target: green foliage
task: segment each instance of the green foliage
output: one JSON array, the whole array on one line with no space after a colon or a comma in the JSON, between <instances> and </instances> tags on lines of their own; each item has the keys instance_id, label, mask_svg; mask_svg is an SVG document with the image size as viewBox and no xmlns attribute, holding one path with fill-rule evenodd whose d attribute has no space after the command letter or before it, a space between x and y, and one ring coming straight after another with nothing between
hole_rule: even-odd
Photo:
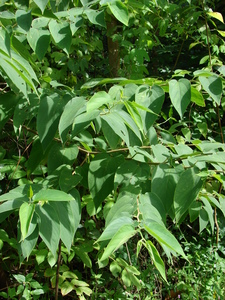
<instances>
[{"instance_id":1,"label":"green foliage","mask_svg":"<svg viewBox=\"0 0 225 300\"><path fill-rule=\"evenodd\" d=\"M69 1L33 1L3 1L0 5L0 141L0 220L2 228L0 232L1 261L10 263L1 271L10 273L10 287L0 292L1 297L11 299L22 297L26 299L52 298L54 288L56 300L60 289L62 296L69 295L83 299L154 299L166 297L176 290L184 297L195 298L202 293L204 299L224 296L223 279L219 272L224 273L224 246L219 239L219 229L223 232L225 212L225 168L224 123L223 119L225 74L223 62L225 50L223 17L216 9L217 1L207 2L200 7L198 1L149 1ZM188 242L189 233L186 228L192 228L194 233L208 239L209 233L216 236L215 244L220 250L211 255L207 249L200 247L201 252L195 260L194 253L198 251L198 242ZM109 78L112 71L109 62L113 53L118 55L120 67L116 78ZM205 278L205 292L200 289L202 272L207 272L213 261L219 269ZM198 264L205 267L196 271L191 264ZM112 30L110 23L113 19L116 25ZM192 288L194 277L196 289ZM177 283L172 282L175 275Z\"/></svg>"}]
</instances>

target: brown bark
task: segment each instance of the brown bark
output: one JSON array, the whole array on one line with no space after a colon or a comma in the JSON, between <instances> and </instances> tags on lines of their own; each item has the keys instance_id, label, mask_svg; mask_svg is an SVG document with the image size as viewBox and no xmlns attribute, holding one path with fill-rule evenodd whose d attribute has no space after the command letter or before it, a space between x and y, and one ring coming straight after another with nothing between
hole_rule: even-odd
<instances>
[{"instance_id":1,"label":"brown bark","mask_svg":"<svg viewBox=\"0 0 225 300\"><path fill-rule=\"evenodd\" d=\"M113 41L112 36L114 34L117 32L117 27L118 23L116 18L112 16L109 16L109 20L107 20L107 35L108 51L109 65L110 71L110 75L114 77L117 77L120 66L119 44L118 41Z\"/></svg>"}]
</instances>

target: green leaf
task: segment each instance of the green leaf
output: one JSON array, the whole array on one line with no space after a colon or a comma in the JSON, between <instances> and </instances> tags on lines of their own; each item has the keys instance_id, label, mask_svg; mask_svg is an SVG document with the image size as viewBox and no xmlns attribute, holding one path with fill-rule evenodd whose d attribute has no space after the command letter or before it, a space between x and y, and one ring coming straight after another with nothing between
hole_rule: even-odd
<instances>
[{"instance_id":1,"label":"green leaf","mask_svg":"<svg viewBox=\"0 0 225 300\"><path fill-rule=\"evenodd\" d=\"M201 107L205 107L205 101L201 92L200 92L195 88L192 86L191 87L191 101L195 103L199 106Z\"/></svg>"},{"instance_id":2,"label":"green leaf","mask_svg":"<svg viewBox=\"0 0 225 300\"><path fill-rule=\"evenodd\" d=\"M124 120L115 112L111 112L109 113L100 117L104 120L104 121L108 123L108 124L111 128L120 138L126 142L127 146L130 144L129 135L126 125L124 124Z\"/></svg>"},{"instance_id":3,"label":"green leaf","mask_svg":"<svg viewBox=\"0 0 225 300\"><path fill-rule=\"evenodd\" d=\"M74 121L76 116L78 116L84 111L85 107L86 101L84 97L76 97L72 99L66 104L66 105L61 116L59 123L59 131L62 142L65 142L67 138L67 134L68 134L70 128Z\"/></svg>"},{"instance_id":4,"label":"green leaf","mask_svg":"<svg viewBox=\"0 0 225 300\"><path fill-rule=\"evenodd\" d=\"M194 201L189 207L189 208L190 222L194 222L199 216L202 205L199 201Z\"/></svg>"},{"instance_id":5,"label":"green leaf","mask_svg":"<svg viewBox=\"0 0 225 300\"><path fill-rule=\"evenodd\" d=\"M82 178L80 175L76 174L72 174L72 170L70 166L69 167L68 165L63 167L60 173L59 182L60 189L66 193L72 189L80 182Z\"/></svg>"},{"instance_id":6,"label":"green leaf","mask_svg":"<svg viewBox=\"0 0 225 300\"><path fill-rule=\"evenodd\" d=\"M130 185L138 187L140 186L142 182L145 183L148 179L150 175L150 169L148 165L134 160L128 160L130 161L126 161L119 166L116 172L114 182L114 189L116 190L119 186L124 187L129 187Z\"/></svg>"},{"instance_id":7,"label":"green leaf","mask_svg":"<svg viewBox=\"0 0 225 300\"><path fill-rule=\"evenodd\" d=\"M39 60L41 61L46 53L50 43L50 34L48 30L37 29L35 28L31 28L27 35L27 38L28 42L33 50L36 54Z\"/></svg>"},{"instance_id":8,"label":"green leaf","mask_svg":"<svg viewBox=\"0 0 225 300\"><path fill-rule=\"evenodd\" d=\"M131 217L123 216L120 217L115 219L111 222L110 223L105 229L101 235L98 240L98 242L112 239L112 238L115 234L122 226L127 225L133 225L134 222Z\"/></svg>"},{"instance_id":9,"label":"green leaf","mask_svg":"<svg viewBox=\"0 0 225 300\"><path fill-rule=\"evenodd\" d=\"M122 270L122 269L118 263L117 261L113 261L110 265L110 270L114 277L118 277Z\"/></svg>"},{"instance_id":10,"label":"green leaf","mask_svg":"<svg viewBox=\"0 0 225 300\"><path fill-rule=\"evenodd\" d=\"M142 217L145 222L149 219L155 220L156 222L161 223L166 223L166 214L164 206L159 197L153 193L146 193L145 195L141 194L140 197L139 210L142 215Z\"/></svg>"},{"instance_id":11,"label":"green leaf","mask_svg":"<svg viewBox=\"0 0 225 300\"><path fill-rule=\"evenodd\" d=\"M42 206L40 205L36 205L35 210L39 217L39 222L38 220L39 226L39 233L44 242L49 249L52 253L54 255L55 255L58 247L60 236L60 224L58 218L58 214L56 211L50 204L47 203Z\"/></svg>"},{"instance_id":12,"label":"green leaf","mask_svg":"<svg viewBox=\"0 0 225 300\"><path fill-rule=\"evenodd\" d=\"M31 11L26 12L25 10L17 10L15 15L16 17L17 23L21 28L27 32L30 29L32 20L31 13Z\"/></svg>"},{"instance_id":13,"label":"green leaf","mask_svg":"<svg viewBox=\"0 0 225 300\"><path fill-rule=\"evenodd\" d=\"M89 168L88 177L88 181L89 189L97 209L99 206L104 200L112 191L113 189L114 177L116 170L118 167L124 160L123 156L121 155L116 156L112 157L106 154L99 154L95 156L95 157L91 162Z\"/></svg>"},{"instance_id":14,"label":"green leaf","mask_svg":"<svg viewBox=\"0 0 225 300\"><path fill-rule=\"evenodd\" d=\"M49 174L56 170L56 169L64 164L66 165L70 165L70 166L74 163L79 151L77 145L74 144L68 147L64 147L60 144L58 143L54 143L49 152L48 159L48 172Z\"/></svg>"},{"instance_id":15,"label":"green leaf","mask_svg":"<svg viewBox=\"0 0 225 300\"><path fill-rule=\"evenodd\" d=\"M199 219L199 233L200 233L205 229L208 224L209 219L208 214L205 209L204 207L200 210Z\"/></svg>"},{"instance_id":16,"label":"green leaf","mask_svg":"<svg viewBox=\"0 0 225 300\"><path fill-rule=\"evenodd\" d=\"M152 185L151 189L153 193L157 195L163 204L166 212L170 215L171 219L172 218L174 217L173 208L173 199L176 186L177 183L182 172L184 171L182 166L177 166L173 168L168 165L164 164L160 164L155 170L153 174Z\"/></svg>"},{"instance_id":17,"label":"green leaf","mask_svg":"<svg viewBox=\"0 0 225 300\"><path fill-rule=\"evenodd\" d=\"M127 110L138 127L141 132L143 132L143 126L142 119L139 113L137 108L133 102L128 101L124 101L124 104Z\"/></svg>"},{"instance_id":18,"label":"green leaf","mask_svg":"<svg viewBox=\"0 0 225 300\"><path fill-rule=\"evenodd\" d=\"M165 281L167 282L165 270L165 266L163 261L158 252L158 251L151 241L146 241L146 243L144 244L147 249L154 264L157 269Z\"/></svg>"},{"instance_id":19,"label":"green leaf","mask_svg":"<svg viewBox=\"0 0 225 300\"><path fill-rule=\"evenodd\" d=\"M130 287L131 285L131 281L128 273L125 268L122 272L122 278L121 276L123 283L124 283L126 287Z\"/></svg>"},{"instance_id":20,"label":"green leaf","mask_svg":"<svg viewBox=\"0 0 225 300\"><path fill-rule=\"evenodd\" d=\"M136 231L132 225L124 225L118 230L110 241L105 250L100 260L100 261L104 261L106 259L122 245L126 242L133 236L136 234Z\"/></svg>"},{"instance_id":21,"label":"green leaf","mask_svg":"<svg viewBox=\"0 0 225 300\"><path fill-rule=\"evenodd\" d=\"M47 150L46 149L54 137L55 134L58 126L60 116L63 110L64 105L64 101L63 100L57 93L54 93L50 95L52 96L43 95L40 100L40 105L37 118L37 128L38 132L43 148L43 150Z\"/></svg>"},{"instance_id":22,"label":"green leaf","mask_svg":"<svg viewBox=\"0 0 225 300\"><path fill-rule=\"evenodd\" d=\"M223 23L224 23L223 16L221 13L217 12L207 12L208 15L218 20Z\"/></svg>"},{"instance_id":23,"label":"green leaf","mask_svg":"<svg viewBox=\"0 0 225 300\"><path fill-rule=\"evenodd\" d=\"M87 16L89 20L92 24L99 25L105 27L106 27L106 25L104 17L104 13L103 9L102 11L96 11L92 9L86 9L84 12Z\"/></svg>"},{"instance_id":24,"label":"green leaf","mask_svg":"<svg viewBox=\"0 0 225 300\"><path fill-rule=\"evenodd\" d=\"M55 209L58 213L60 225L60 237L62 241L66 247L69 252L73 242L75 233L80 222L81 215L80 202L79 195L77 191L75 201L64 202L58 201L60 202L55 202L51 204Z\"/></svg>"},{"instance_id":25,"label":"green leaf","mask_svg":"<svg viewBox=\"0 0 225 300\"><path fill-rule=\"evenodd\" d=\"M34 0L34 1L41 10L42 12L42 15L46 7L49 0Z\"/></svg>"},{"instance_id":26,"label":"green leaf","mask_svg":"<svg viewBox=\"0 0 225 300\"><path fill-rule=\"evenodd\" d=\"M125 217L132 219L134 213L137 209L137 199L139 190L135 195L135 193L129 187L128 191L125 192L120 195L122 196L119 196L116 202L112 207L107 215L105 224L106 228L115 220L120 218Z\"/></svg>"},{"instance_id":27,"label":"green leaf","mask_svg":"<svg viewBox=\"0 0 225 300\"><path fill-rule=\"evenodd\" d=\"M111 12L115 17L118 20L125 25L128 26L129 18L128 10L126 6L123 2L119 1L115 0L117 1L109 2L107 3L109 8Z\"/></svg>"},{"instance_id":28,"label":"green leaf","mask_svg":"<svg viewBox=\"0 0 225 300\"><path fill-rule=\"evenodd\" d=\"M205 122L200 122L202 123L198 123L197 125L200 132L204 137L205 138L206 138L208 131L207 123Z\"/></svg>"},{"instance_id":29,"label":"green leaf","mask_svg":"<svg viewBox=\"0 0 225 300\"><path fill-rule=\"evenodd\" d=\"M178 253L179 254L185 258L186 258L186 256L183 251L180 245L175 237L167 230L165 226L154 221L150 221L150 219L147 224L144 224L144 229L161 244L166 246L167 247L171 250Z\"/></svg>"},{"instance_id":30,"label":"green leaf","mask_svg":"<svg viewBox=\"0 0 225 300\"><path fill-rule=\"evenodd\" d=\"M200 75L199 80L202 85L204 89L212 98L216 103L218 105L220 105L220 103L222 95L223 88L222 87L222 81L220 77L213 75L215 76L205 77L201 76Z\"/></svg>"},{"instance_id":31,"label":"green leaf","mask_svg":"<svg viewBox=\"0 0 225 300\"><path fill-rule=\"evenodd\" d=\"M18 97L12 92L6 92L8 93L1 94L0 97L0 129L1 131L5 124L13 114L13 112L18 101Z\"/></svg>"},{"instance_id":32,"label":"green leaf","mask_svg":"<svg viewBox=\"0 0 225 300\"><path fill-rule=\"evenodd\" d=\"M38 166L43 158L44 152L43 154L43 149L39 138L37 139L36 139L32 145L32 147L27 163L27 175L29 178L32 173Z\"/></svg>"},{"instance_id":33,"label":"green leaf","mask_svg":"<svg viewBox=\"0 0 225 300\"><path fill-rule=\"evenodd\" d=\"M69 194L66 194L65 192L58 190L49 189L45 190L42 190L38 192L38 193L34 195L33 200L34 203L38 203L38 202L42 203L46 203L50 201L72 201L76 200Z\"/></svg>"},{"instance_id":34,"label":"green leaf","mask_svg":"<svg viewBox=\"0 0 225 300\"><path fill-rule=\"evenodd\" d=\"M28 198L27 197L23 197L19 198L19 197L13 200L4 202L0 206L0 223L4 221L12 212L20 207L27 199L28 202Z\"/></svg>"},{"instance_id":35,"label":"green leaf","mask_svg":"<svg viewBox=\"0 0 225 300\"><path fill-rule=\"evenodd\" d=\"M19 211L20 227L23 241L26 237L30 226L31 220L32 220L35 208L35 205L27 202L24 202L20 207Z\"/></svg>"},{"instance_id":36,"label":"green leaf","mask_svg":"<svg viewBox=\"0 0 225 300\"><path fill-rule=\"evenodd\" d=\"M204 205L204 208L208 215L208 218L211 226L212 232L213 234L214 232L214 212L210 203L209 204L209 200L205 197L202 197L200 198Z\"/></svg>"},{"instance_id":37,"label":"green leaf","mask_svg":"<svg viewBox=\"0 0 225 300\"><path fill-rule=\"evenodd\" d=\"M83 251L82 248L76 247L75 248L75 252L80 258L86 267L87 266L88 268L92 268L92 262L88 254L86 253L88 252Z\"/></svg>"},{"instance_id":38,"label":"green leaf","mask_svg":"<svg viewBox=\"0 0 225 300\"><path fill-rule=\"evenodd\" d=\"M29 62L19 55L12 50L11 51L11 57L4 55L0 52L0 61L1 59L0 69L2 69L3 75L3 76L7 82L10 86L16 93L21 92L27 97L27 85L30 87L37 93L36 88L33 82L33 79L37 81L38 82L37 78L34 72L29 63Z\"/></svg>"},{"instance_id":39,"label":"green leaf","mask_svg":"<svg viewBox=\"0 0 225 300\"><path fill-rule=\"evenodd\" d=\"M72 40L72 34L69 23L67 22L59 22L55 20L51 20L49 24L49 29L53 38L55 42L59 47L60 48L65 51L68 56L69 54L70 48Z\"/></svg>"},{"instance_id":40,"label":"green leaf","mask_svg":"<svg viewBox=\"0 0 225 300\"><path fill-rule=\"evenodd\" d=\"M72 137L76 136L79 133L84 129L90 125L91 121L95 119L99 116L100 112L99 110L95 110L90 112L85 112L75 117L73 122L71 136L72 134Z\"/></svg>"},{"instance_id":41,"label":"green leaf","mask_svg":"<svg viewBox=\"0 0 225 300\"><path fill-rule=\"evenodd\" d=\"M192 203L196 198L201 188L203 183L201 179L197 174L198 174L198 170L195 168L191 168L189 169L184 171L181 176L177 184L174 195L174 200L175 218L177 223L186 212Z\"/></svg>"},{"instance_id":42,"label":"green leaf","mask_svg":"<svg viewBox=\"0 0 225 300\"><path fill-rule=\"evenodd\" d=\"M143 108L139 108L138 110L141 117L142 118L145 132L147 132L154 123L157 118L157 116L161 111L165 96L165 94L162 88L154 84L151 88L147 85L142 85L136 90L135 95L135 102L148 110L146 112Z\"/></svg>"},{"instance_id":43,"label":"green leaf","mask_svg":"<svg viewBox=\"0 0 225 300\"><path fill-rule=\"evenodd\" d=\"M169 82L169 93L171 101L174 106L174 107L180 116L182 118L185 111L187 107L191 100L191 86L190 82L186 79L181 79L178 81L174 79Z\"/></svg>"},{"instance_id":44,"label":"green leaf","mask_svg":"<svg viewBox=\"0 0 225 300\"><path fill-rule=\"evenodd\" d=\"M39 235L39 231L38 226L35 226L35 227L34 231L23 240L19 243L18 247L18 251L20 256L20 261L22 262L24 259L29 257L37 242Z\"/></svg>"},{"instance_id":45,"label":"green leaf","mask_svg":"<svg viewBox=\"0 0 225 300\"><path fill-rule=\"evenodd\" d=\"M11 55L10 46L10 37L8 33L5 29L1 27L0 30L0 49L9 56Z\"/></svg>"},{"instance_id":46,"label":"green leaf","mask_svg":"<svg viewBox=\"0 0 225 300\"><path fill-rule=\"evenodd\" d=\"M104 91L100 91L100 92L95 93L90 99L87 103L87 112L90 112L95 110L106 104L112 103L113 101L113 100L109 94Z\"/></svg>"},{"instance_id":47,"label":"green leaf","mask_svg":"<svg viewBox=\"0 0 225 300\"><path fill-rule=\"evenodd\" d=\"M75 290L75 287L72 283L68 281L65 281L60 285L62 296L64 296L68 294L72 291Z\"/></svg>"},{"instance_id":48,"label":"green leaf","mask_svg":"<svg viewBox=\"0 0 225 300\"><path fill-rule=\"evenodd\" d=\"M122 110L118 110L116 111L118 115L119 116L120 116L124 122L124 123L128 128L129 139L131 144L134 145L142 145L142 137L139 129L135 122L132 118L126 111ZM138 139L137 141L136 138L134 144L132 144L132 133L134 133ZM140 142L141 140L141 144Z\"/></svg>"}]
</instances>

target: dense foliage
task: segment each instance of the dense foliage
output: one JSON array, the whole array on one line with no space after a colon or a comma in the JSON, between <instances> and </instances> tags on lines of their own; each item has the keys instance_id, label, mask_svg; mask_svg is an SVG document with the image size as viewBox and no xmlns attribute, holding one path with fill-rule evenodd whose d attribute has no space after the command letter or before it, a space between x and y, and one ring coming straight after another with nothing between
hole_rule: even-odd
<instances>
[{"instance_id":1,"label":"dense foliage","mask_svg":"<svg viewBox=\"0 0 225 300\"><path fill-rule=\"evenodd\" d=\"M225 245L224 241L225 193L225 147L224 143L225 127L223 116L225 105L225 67L223 63L225 51L225 26L220 1L203 1L88 0L3 0L0 4L0 174L0 289L0 297L7 299L57 299L64 296L80 299L168 299L182 296L182 299L221 299L225 297Z\"/></svg>"}]
</instances>

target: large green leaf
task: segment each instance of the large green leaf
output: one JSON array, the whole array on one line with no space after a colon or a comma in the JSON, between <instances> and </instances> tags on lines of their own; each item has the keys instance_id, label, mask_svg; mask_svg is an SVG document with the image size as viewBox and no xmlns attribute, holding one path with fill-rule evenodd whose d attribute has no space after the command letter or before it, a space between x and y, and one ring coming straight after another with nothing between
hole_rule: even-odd
<instances>
[{"instance_id":1,"label":"large green leaf","mask_svg":"<svg viewBox=\"0 0 225 300\"><path fill-rule=\"evenodd\" d=\"M18 243L18 250L20 258L20 262L22 262L24 259L29 257L37 242L39 235L39 231L38 226L36 226L33 232L26 238ZM17 237L20 239L20 236Z\"/></svg>"},{"instance_id":2,"label":"large green leaf","mask_svg":"<svg viewBox=\"0 0 225 300\"><path fill-rule=\"evenodd\" d=\"M205 107L205 101L201 92L198 91L195 87L191 86L191 101L197 104L198 106Z\"/></svg>"},{"instance_id":3,"label":"large green leaf","mask_svg":"<svg viewBox=\"0 0 225 300\"><path fill-rule=\"evenodd\" d=\"M200 76L199 79L204 89L212 98L216 103L218 105L220 105L220 103L222 95L223 88L222 85L222 81L220 77L213 75L215 76L206 77Z\"/></svg>"},{"instance_id":4,"label":"large green leaf","mask_svg":"<svg viewBox=\"0 0 225 300\"><path fill-rule=\"evenodd\" d=\"M6 201L0 205L0 223L4 221L10 214L14 212L14 210L18 209L24 202L24 201L28 201L28 199L25 195L24 197L20 195L18 198L15 195L15 199L10 201Z\"/></svg>"},{"instance_id":5,"label":"large green leaf","mask_svg":"<svg viewBox=\"0 0 225 300\"><path fill-rule=\"evenodd\" d=\"M157 222L148 220L147 224L144 223L144 229L161 244L164 245L172 251L176 252L186 258L186 256L183 251L179 243L175 237L171 234L169 230L167 230L165 226Z\"/></svg>"},{"instance_id":6,"label":"large green leaf","mask_svg":"<svg viewBox=\"0 0 225 300\"><path fill-rule=\"evenodd\" d=\"M37 118L37 128L40 139L44 150L46 150L46 149L51 142L54 137L55 134L58 126L60 116L63 110L64 104L64 102L62 98L57 93L53 93L49 96L43 94L40 100L40 105Z\"/></svg>"},{"instance_id":7,"label":"large green leaf","mask_svg":"<svg viewBox=\"0 0 225 300\"><path fill-rule=\"evenodd\" d=\"M115 172L119 165L121 165L124 160L123 155L113 156L112 157L106 154L99 154L95 156L95 157L91 162L89 168L88 177L88 181L89 189L95 204L96 208L100 205L105 198L111 193L113 189L114 179Z\"/></svg>"},{"instance_id":8,"label":"large green leaf","mask_svg":"<svg viewBox=\"0 0 225 300\"><path fill-rule=\"evenodd\" d=\"M28 61L18 54L12 50L11 51L11 57L5 54L0 53L0 71L2 71L2 75L9 85L16 93L21 92L27 97L27 85L31 88L37 93L36 88L34 84L33 79L38 82L36 75L33 70Z\"/></svg>"},{"instance_id":9,"label":"large green leaf","mask_svg":"<svg viewBox=\"0 0 225 300\"><path fill-rule=\"evenodd\" d=\"M122 245L126 242L133 236L136 234L136 230L135 230L134 226L125 224L127 225L123 225L114 235L105 249L103 254L101 257L100 261L104 261L106 259Z\"/></svg>"},{"instance_id":10,"label":"large green leaf","mask_svg":"<svg viewBox=\"0 0 225 300\"><path fill-rule=\"evenodd\" d=\"M105 27L106 27L106 25L104 17L104 13L103 9L102 11L96 11L92 9L86 9L84 12L87 16L89 20L92 24L99 25Z\"/></svg>"},{"instance_id":11,"label":"large green leaf","mask_svg":"<svg viewBox=\"0 0 225 300\"><path fill-rule=\"evenodd\" d=\"M68 147L64 147L60 144L59 143L55 143L51 148L48 155L48 173L50 174L59 167L63 165L70 165L70 166L74 163L79 151L77 145L74 144Z\"/></svg>"},{"instance_id":12,"label":"large green leaf","mask_svg":"<svg viewBox=\"0 0 225 300\"><path fill-rule=\"evenodd\" d=\"M129 134L126 125L124 124L124 120L115 112L111 112L109 113L100 117L104 120L104 121L108 123L108 124L112 129L121 139L125 141L128 146L130 145Z\"/></svg>"},{"instance_id":13,"label":"large green leaf","mask_svg":"<svg viewBox=\"0 0 225 300\"><path fill-rule=\"evenodd\" d=\"M36 205L35 210L35 211L39 217L38 224L39 222L39 233L44 242L52 253L54 255L55 255L57 250L60 238L60 226L58 214L54 207L49 204L50 203L46 203L42 206L40 205Z\"/></svg>"},{"instance_id":14,"label":"large green leaf","mask_svg":"<svg viewBox=\"0 0 225 300\"><path fill-rule=\"evenodd\" d=\"M75 117L82 113L85 109L85 107L86 101L84 97L76 97L72 99L66 104L66 105L61 116L59 123L59 131L62 142L65 142L67 138L67 135L72 124L73 124Z\"/></svg>"},{"instance_id":15,"label":"large green leaf","mask_svg":"<svg viewBox=\"0 0 225 300\"><path fill-rule=\"evenodd\" d=\"M31 47L36 54L39 60L42 60L47 51L48 48L50 43L50 34L48 30L37 29L35 28L31 28L27 35L27 39Z\"/></svg>"},{"instance_id":16,"label":"large green leaf","mask_svg":"<svg viewBox=\"0 0 225 300\"><path fill-rule=\"evenodd\" d=\"M196 198L201 188L203 183L201 179L197 174L198 174L198 169L196 168L191 168L189 169L184 171L181 175L177 184L174 195L174 200L175 218L177 223L186 212L192 203Z\"/></svg>"},{"instance_id":17,"label":"large green leaf","mask_svg":"<svg viewBox=\"0 0 225 300\"><path fill-rule=\"evenodd\" d=\"M9 34L5 29L1 27L0 30L0 51L2 51L8 55L9 57L11 53L10 48L10 38Z\"/></svg>"},{"instance_id":18,"label":"large green leaf","mask_svg":"<svg viewBox=\"0 0 225 300\"><path fill-rule=\"evenodd\" d=\"M70 48L72 40L72 34L69 23L67 22L59 22L55 20L51 20L49 24L49 29L54 40L57 45L62 49L69 55Z\"/></svg>"},{"instance_id":19,"label":"large green leaf","mask_svg":"<svg viewBox=\"0 0 225 300\"><path fill-rule=\"evenodd\" d=\"M127 225L133 225L134 222L131 217L123 216L120 217L115 219L111 222L110 223L105 229L99 238L98 241L103 241L112 239L112 238L115 234L122 226Z\"/></svg>"},{"instance_id":20,"label":"large green leaf","mask_svg":"<svg viewBox=\"0 0 225 300\"><path fill-rule=\"evenodd\" d=\"M22 237L23 241L26 237L30 226L31 220L32 220L35 208L35 205L31 203L25 202L20 206L19 213L20 225Z\"/></svg>"},{"instance_id":21,"label":"large green leaf","mask_svg":"<svg viewBox=\"0 0 225 300\"><path fill-rule=\"evenodd\" d=\"M28 12L24 10L17 10L16 13L16 17L17 23L21 28L27 32L30 29L32 20L31 13L31 11L28 11Z\"/></svg>"},{"instance_id":22,"label":"large green leaf","mask_svg":"<svg viewBox=\"0 0 225 300\"><path fill-rule=\"evenodd\" d=\"M76 136L79 133L84 129L87 127L88 127L92 120L93 120L99 116L100 112L99 110L95 110L90 112L85 112L75 117L73 122L71 136L72 134L72 137Z\"/></svg>"},{"instance_id":23,"label":"large green leaf","mask_svg":"<svg viewBox=\"0 0 225 300\"><path fill-rule=\"evenodd\" d=\"M128 26L129 18L128 10L126 6L123 2L119 1L115 0L117 1L109 2L107 3L109 8L114 16L115 16L115 18L125 25Z\"/></svg>"},{"instance_id":24,"label":"large green leaf","mask_svg":"<svg viewBox=\"0 0 225 300\"><path fill-rule=\"evenodd\" d=\"M142 217L145 222L149 219L155 220L156 222L164 224L163 223L163 222L166 223L166 212L164 206L164 205L159 197L157 197L157 195L153 193L147 193L145 194L141 194L139 198L140 201L139 206L139 210L142 215Z\"/></svg>"},{"instance_id":25,"label":"large green leaf","mask_svg":"<svg viewBox=\"0 0 225 300\"><path fill-rule=\"evenodd\" d=\"M114 182L114 189L116 190L119 186L123 187L134 186L140 187L142 183L146 182L148 179L150 175L150 169L148 165L134 160L128 160L119 166L116 172Z\"/></svg>"},{"instance_id":26,"label":"large green leaf","mask_svg":"<svg viewBox=\"0 0 225 300\"><path fill-rule=\"evenodd\" d=\"M133 145L142 145L142 138L140 130L132 117L132 116L125 111L120 109L119 109L115 111L117 112L117 114L123 119L124 123L128 128L129 139L131 144L131 133L133 132L136 136L138 139L138 141ZM143 131L142 129L141 131Z\"/></svg>"},{"instance_id":27,"label":"large green leaf","mask_svg":"<svg viewBox=\"0 0 225 300\"><path fill-rule=\"evenodd\" d=\"M40 99L39 98L36 94L32 93L33 94L28 94L28 98L27 100L24 96L23 98L20 97L18 102L14 111L13 120L13 124L16 135L20 133L20 126L24 124L25 120L29 119L29 120L33 117L37 118L36 117L38 111Z\"/></svg>"},{"instance_id":28,"label":"large green leaf","mask_svg":"<svg viewBox=\"0 0 225 300\"><path fill-rule=\"evenodd\" d=\"M164 206L165 210L172 218L174 217L173 208L173 199L176 186L181 174L184 170L182 166L177 166L173 168L166 164L160 164L155 170L153 174L153 177L151 187L151 191L158 196L161 202Z\"/></svg>"},{"instance_id":29,"label":"large green leaf","mask_svg":"<svg viewBox=\"0 0 225 300\"><path fill-rule=\"evenodd\" d=\"M152 242L148 240L145 244L144 244L147 249L154 264L157 269L165 281L167 281L166 276L165 270L165 266L163 261L158 252L158 251Z\"/></svg>"},{"instance_id":30,"label":"large green leaf","mask_svg":"<svg viewBox=\"0 0 225 300\"><path fill-rule=\"evenodd\" d=\"M55 209L58 213L60 225L60 237L62 241L68 250L69 252L74 238L74 236L80 221L81 216L80 201L78 192L76 192L76 197L75 201L60 202L62 201L51 203L51 204Z\"/></svg>"},{"instance_id":31,"label":"large green leaf","mask_svg":"<svg viewBox=\"0 0 225 300\"><path fill-rule=\"evenodd\" d=\"M125 192L120 194L116 202L112 207L107 215L105 225L107 227L115 220L125 217L131 219L132 219L134 214L137 209L137 204L138 192L140 191L134 191L130 188Z\"/></svg>"},{"instance_id":32,"label":"large green leaf","mask_svg":"<svg viewBox=\"0 0 225 300\"><path fill-rule=\"evenodd\" d=\"M142 85L136 90L135 95L135 102L143 107L148 109L152 111L153 113L148 112L143 109L138 109L140 115L143 121L144 129L146 133L154 123L157 118L157 114L159 114L162 108L163 102L164 102L165 94L162 88L154 84L151 88L147 85Z\"/></svg>"},{"instance_id":33,"label":"large green leaf","mask_svg":"<svg viewBox=\"0 0 225 300\"><path fill-rule=\"evenodd\" d=\"M112 103L113 101L113 100L109 94L104 91L100 91L100 92L95 93L90 99L87 104L87 112L90 112L101 107L102 106L106 104Z\"/></svg>"},{"instance_id":34,"label":"large green leaf","mask_svg":"<svg viewBox=\"0 0 225 300\"><path fill-rule=\"evenodd\" d=\"M34 1L41 10L42 12L43 13L46 7L49 0L34 0Z\"/></svg>"},{"instance_id":35,"label":"large green leaf","mask_svg":"<svg viewBox=\"0 0 225 300\"><path fill-rule=\"evenodd\" d=\"M43 158L43 149L41 144L40 139L36 139L38 140L35 140L32 146L31 152L30 153L29 158L27 162L27 176L29 177L32 173L38 166Z\"/></svg>"},{"instance_id":36,"label":"large green leaf","mask_svg":"<svg viewBox=\"0 0 225 300\"><path fill-rule=\"evenodd\" d=\"M134 121L138 127L141 132L143 133L143 125L141 116L134 102L126 101L124 101L124 104L127 110Z\"/></svg>"},{"instance_id":37,"label":"large green leaf","mask_svg":"<svg viewBox=\"0 0 225 300\"><path fill-rule=\"evenodd\" d=\"M67 193L69 191L72 189L81 181L82 178L83 177L78 174L74 174L72 169L70 166L66 165L64 165L62 169L61 167L59 179L59 185L61 190Z\"/></svg>"},{"instance_id":38,"label":"large green leaf","mask_svg":"<svg viewBox=\"0 0 225 300\"><path fill-rule=\"evenodd\" d=\"M188 79L181 79L178 81L174 79L169 82L169 93L171 101L174 107L180 116L182 118L185 111L187 107L191 100L191 85Z\"/></svg>"},{"instance_id":39,"label":"large green leaf","mask_svg":"<svg viewBox=\"0 0 225 300\"><path fill-rule=\"evenodd\" d=\"M44 190L39 191L38 193L34 195L33 200L34 203L42 203L40 204L46 203L52 201L73 201L75 200L71 195L59 190L48 189L46 190L42 189Z\"/></svg>"}]
</instances>

